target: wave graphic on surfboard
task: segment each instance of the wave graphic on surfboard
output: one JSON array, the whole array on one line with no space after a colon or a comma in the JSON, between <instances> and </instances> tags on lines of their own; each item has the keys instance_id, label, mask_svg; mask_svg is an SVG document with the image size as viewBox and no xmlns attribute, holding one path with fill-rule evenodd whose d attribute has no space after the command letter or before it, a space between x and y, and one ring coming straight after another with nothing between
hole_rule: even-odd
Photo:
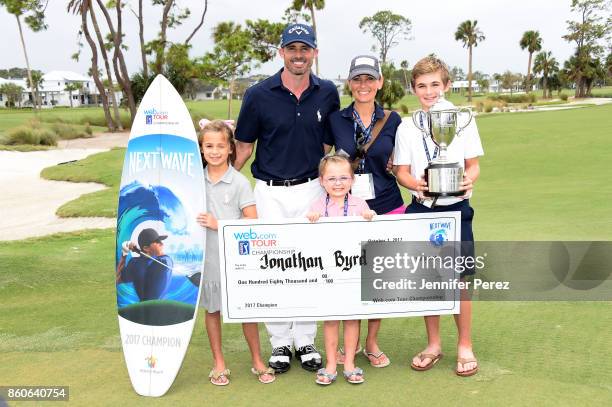
<instances>
[{"instance_id":1,"label":"wave graphic on surfboard","mask_svg":"<svg viewBox=\"0 0 612 407\"><path fill-rule=\"evenodd\" d=\"M199 272L203 256L202 245L194 242L190 231L198 228L195 219L185 207L185 199L180 199L172 189L166 186L145 184L137 179L121 187L119 198L117 229L117 242L137 241L140 232L148 227L153 228L166 236L163 242L166 259L137 259L143 254L130 252L125 259L126 273L130 272L130 278L125 278L117 286L117 302L119 315L133 322L155 326L171 325L192 319L198 297L198 288L192 282L189 277ZM185 158L179 155L181 151L188 151L188 145L193 141L167 134L160 135L155 134L141 137L132 141L129 146L123 170L133 174L146 170L157 169L166 173L166 180L177 172L177 177L183 177L188 170ZM122 258L121 246L117 244L116 255L116 269ZM144 281L147 274L157 273L157 281ZM158 144L161 136L165 142L163 148Z\"/></svg>"}]
</instances>

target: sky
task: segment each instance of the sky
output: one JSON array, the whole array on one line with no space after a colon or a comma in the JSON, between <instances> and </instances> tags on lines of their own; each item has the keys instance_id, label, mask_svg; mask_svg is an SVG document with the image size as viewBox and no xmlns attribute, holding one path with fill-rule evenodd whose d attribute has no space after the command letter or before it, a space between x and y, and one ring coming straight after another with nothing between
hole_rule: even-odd
<instances>
[{"instance_id":1,"label":"sky","mask_svg":"<svg viewBox=\"0 0 612 407\"><path fill-rule=\"evenodd\" d=\"M401 39L398 45L391 49L388 58L399 66L400 61L407 60L411 66L424 55L434 52L450 66L457 66L467 72L468 52L454 37L458 24L468 19L476 20L486 39L474 49L473 69L490 74L507 71L526 73L528 53L519 46L521 35L528 30L538 30L543 40L543 50L552 51L554 57L562 64L572 53L575 47L561 38L566 32L568 20L578 19L577 15L571 13L569 0L429 0L425 1L403 0L327 0L325 9L316 12L319 48L320 74L325 78L346 77L351 58L360 54L372 54L371 48L375 41L371 36L361 31L358 26L360 20L381 10L389 10L410 19L412 23L411 39ZM76 50L80 18L66 13L67 0L49 0L45 18L49 27L45 32L34 33L25 27L24 34L31 66L44 72L55 70L67 70L85 74L90 66L90 54L85 46L81 60L77 63L70 58ZM200 56L213 48L212 29L218 22L230 20L243 25L246 19L266 19L280 21L291 0L210 0L204 25L192 41L191 56ZM16 20L4 8L0 8L0 70L16 66L25 68L25 61L19 39ZM123 13L125 40L129 48L126 54L128 69L131 73L141 70L137 19L127 7ZM172 41L183 42L199 21L204 2L193 0L177 0L178 4L191 9L193 15L181 27L171 30L168 38ZM145 39L150 40L158 33L162 7L147 6L145 13ZM272 74L280 68L282 62L279 56L274 60L254 69L251 73ZM126 0L128 4L137 4L136 0Z\"/></svg>"}]
</instances>

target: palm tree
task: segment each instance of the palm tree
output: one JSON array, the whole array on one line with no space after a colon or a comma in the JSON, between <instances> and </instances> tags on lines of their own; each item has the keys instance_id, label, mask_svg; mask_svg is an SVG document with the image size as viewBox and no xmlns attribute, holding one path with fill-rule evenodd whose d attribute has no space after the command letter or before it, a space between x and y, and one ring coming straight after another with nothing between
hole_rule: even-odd
<instances>
[{"instance_id":1,"label":"palm tree","mask_svg":"<svg viewBox=\"0 0 612 407\"><path fill-rule=\"evenodd\" d=\"M292 6L289 8L299 12L304 8L309 10L311 15L312 25L314 32L316 38L317 36L317 29L314 10L322 10L325 6L325 0L293 0ZM319 66L318 55L315 59L316 75L319 76Z\"/></svg>"},{"instance_id":2,"label":"palm tree","mask_svg":"<svg viewBox=\"0 0 612 407\"><path fill-rule=\"evenodd\" d=\"M35 33L48 28L44 22L44 12L46 7L41 1L37 0L26 1L22 0L0 0L0 5L3 5L9 13L14 15L17 21L20 39L25 59L28 78L34 103L34 111L36 111L36 103L39 98L37 92L34 86L35 82L32 77L32 73L25 43L21 21L22 16L29 13L31 13L25 17L25 22Z\"/></svg>"},{"instance_id":3,"label":"palm tree","mask_svg":"<svg viewBox=\"0 0 612 407\"><path fill-rule=\"evenodd\" d=\"M468 72L468 102L472 102L472 53L473 47L477 46L479 42L485 40L485 37L481 30L477 26L477 20L472 21L466 20L459 25L455 34L455 40L463 42L463 46L468 48L469 59Z\"/></svg>"},{"instance_id":4,"label":"palm tree","mask_svg":"<svg viewBox=\"0 0 612 407\"><path fill-rule=\"evenodd\" d=\"M73 97L72 92L80 90L81 88L78 83L69 83L65 86L64 90L68 92L69 93L70 103L71 108L73 108Z\"/></svg>"},{"instance_id":5,"label":"palm tree","mask_svg":"<svg viewBox=\"0 0 612 407\"><path fill-rule=\"evenodd\" d=\"M407 71L409 67L409 64L407 60L402 60L400 64L400 66L402 69L403 74L405 82L405 88L408 89L410 88L410 84L407 77Z\"/></svg>"},{"instance_id":6,"label":"palm tree","mask_svg":"<svg viewBox=\"0 0 612 407\"><path fill-rule=\"evenodd\" d=\"M107 51L106 44L102 35L95 13L95 9L93 4L89 3L88 8L89 14L99 45L101 54L104 62L107 78L111 85L110 86L112 89L114 86ZM117 100L114 92L111 92L108 96L109 99L113 108L114 117L114 121L119 131L124 131L121 123L119 110ZM81 13L83 4L82 0L71 0L68 5L68 10L75 14ZM71 105L72 107L72 100Z\"/></svg>"},{"instance_id":7,"label":"palm tree","mask_svg":"<svg viewBox=\"0 0 612 407\"><path fill-rule=\"evenodd\" d=\"M549 76L559 71L559 67L558 63L550 51L542 51L536 55L534 62L533 69L533 73L542 73L542 83L544 98L552 98L552 93L550 89L548 89L548 80Z\"/></svg>"},{"instance_id":8,"label":"palm tree","mask_svg":"<svg viewBox=\"0 0 612 407\"><path fill-rule=\"evenodd\" d=\"M43 76L42 72L34 70L30 72L28 78L26 78L26 85L32 89L32 93L33 103L34 109L40 108L42 103L41 100L39 89L43 88Z\"/></svg>"},{"instance_id":9,"label":"palm tree","mask_svg":"<svg viewBox=\"0 0 612 407\"><path fill-rule=\"evenodd\" d=\"M91 68L89 74L93 79L99 94L103 106L103 110L108 129L113 132L118 128L112 117L110 111L109 103L107 95L101 79L98 67L98 54L97 47L90 33L87 20L89 12L92 6L92 0L71 0L68 5L67 10L72 12L81 16L81 30L91 50L92 55L91 60Z\"/></svg>"},{"instance_id":10,"label":"palm tree","mask_svg":"<svg viewBox=\"0 0 612 407\"><path fill-rule=\"evenodd\" d=\"M541 50L542 46L541 47L542 40L540 36L539 31L525 31L519 43L522 50L527 49L529 53L527 75L526 81L528 94L531 90L531 66L533 53Z\"/></svg>"}]
</instances>

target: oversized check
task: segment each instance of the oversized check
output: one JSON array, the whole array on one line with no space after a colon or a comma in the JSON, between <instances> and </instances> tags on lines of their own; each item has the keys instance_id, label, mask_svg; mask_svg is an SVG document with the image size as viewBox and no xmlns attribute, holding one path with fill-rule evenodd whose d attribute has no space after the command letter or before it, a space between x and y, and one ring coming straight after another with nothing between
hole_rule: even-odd
<instances>
[{"instance_id":1,"label":"oversized check","mask_svg":"<svg viewBox=\"0 0 612 407\"><path fill-rule=\"evenodd\" d=\"M434 242L438 239L453 241L460 241L460 212L422 214L389 216L377 216L371 222L359 217L343 217L321 218L316 224L304 219L219 221L219 236L223 322L266 322L359 319L449 314L460 312L456 295L452 300L437 301L406 297L363 300L362 268L366 262L363 247L364 242L399 242L403 241ZM382 282L373 278L369 284L382 286Z\"/></svg>"}]
</instances>

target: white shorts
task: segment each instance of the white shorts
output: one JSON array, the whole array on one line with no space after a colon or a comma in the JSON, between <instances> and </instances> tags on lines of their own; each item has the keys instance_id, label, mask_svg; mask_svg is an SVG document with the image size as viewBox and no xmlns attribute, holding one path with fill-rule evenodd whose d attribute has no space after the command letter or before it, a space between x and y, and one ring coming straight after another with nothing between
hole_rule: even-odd
<instances>
[{"instance_id":1,"label":"white shorts","mask_svg":"<svg viewBox=\"0 0 612 407\"><path fill-rule=\"evenodd\" d=\"M317 179L305 183L294 186L271 186L260 180L256 181L254 192L259 219L298 218L305 217L312 204L322 196L324 190Z\"/></svg>"},{"instance_id":2,"label":"white shorts","mask_svg":"<svg viewBox=\"0 0 612 407\"><path fill-rule=\"evenodd\" d=\"M305 217L312 204L321 197L324 191L317 179L305 183L294 186L270 186L263 181L257 180L254 191L258 215L258 219L301 218ZM316 321L306 322L278 322L265 324L269 334L272 347L287 346L293 345L297 348L307 345L314 344L317 328Z\"/></svg>"}]
</instances>

